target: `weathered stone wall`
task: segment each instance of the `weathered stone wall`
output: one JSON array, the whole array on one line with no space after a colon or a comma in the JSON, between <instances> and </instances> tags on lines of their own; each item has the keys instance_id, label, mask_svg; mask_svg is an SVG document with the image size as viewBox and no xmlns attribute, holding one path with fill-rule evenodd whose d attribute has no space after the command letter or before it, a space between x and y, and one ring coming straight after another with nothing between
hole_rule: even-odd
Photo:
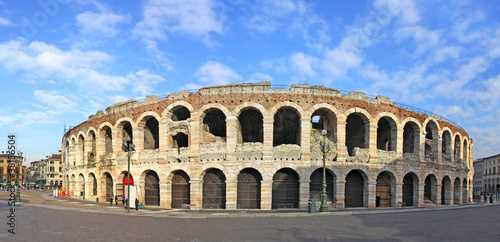
<instances>
[{"instance_id":1,"label":"weathered stone wall","mask_svg":"<svg viewBox=\"0 0 500 242\"><path fill-rule=\"evenodd\" d=\"M63 138L66 187L80 190L85 179L85 194L91 194L91 189L87 182L93 173L99 184L103 184L104 173L112 175L115 190L122 182L127 169L127 155L120 148L129 135L137 148L131 157L132 163L131 174L139 190L139 199L144 199L145 174L152 170L158 174L160 187L160 207L170 207L173 172L181 170L190 176L191 202L201 208L203 197L203 177L210 168L222 171L226 178L226 209L237 209L237 190L238 176L244 168L253 168L262 176L260 209L271 209L273 175L282 168L290 168L299 176L299 207L306 208L309 195L309 183L311 174L322 165L323 156L318 146L322 137L318 129L313 129L311 119L314 112L330 116L327 138L333 150L326 155L326 168L334 175L335 201L343 203L345 196L344 192L345 178L349 172L355 170L362 173L365 181L363 204L369 207L376 207L375 190L378 175L384 171L390 173L393 180L392 206L397 206L402 198L402 180L408 173L416 177L415 200L416 205L424 204L424 180L430 176L434 177L433 189L439 188L443 179L460 179L469 182L472 178L473 142L465 131L447 121L398 107L388 97L378 96L373 99L358 91L344 95L339 91L321 86L292 85L290 89L270 89L270 81L256 84L240 84L204 87L194 94L186 91L169 95L161 100L156 96L148 96L144 102L131 100L111 105L105 112L99 110L86 121L67 132ZM427 127L431 127L436 134L430 142L433 156L429 158L424 154ZM410 122L415 128L409 141L403 141L404 126ZM376 148L379 134L390 143L389 151ZM248 130L260 138L250 138L261 142L244 142L242 130ZM180 133L188 137L187 147L178 147L176 137ZM242 127L255 123L256 114L262 119L261 130ZM383 117L391 127L384 127L384 133L378 134L378 123ZM349 117L355 117L359 122L352 129L346 124ZM443 150L442 139L444 131L452 137ZM105 197L105 186L99 185L97 198ZM279 118L278 125L276 114L284 108L291 111ZM413 153L403 153L403 145L412 145ZM433 203L437 204L441 194L436 190ZM95 158L95 165L89 162L90 152ZM106 129L111 129L111 139L106 138ZM470 189L466 186L466 198L470 199ZM95 134L95 142L91 142L91 133ZM365 132L357 132L361 124ZM447 156L441 151L451 150ZM106 155L106 145L111 152ZM184 111L175 113L182 106ZM241 117L252 122L240 121ZM284 128L282 132L275 132L280 128ZM240 116L246 110L253 110ZM85 199L95 198L86 195ZM157 123L158 128L150 126Z\"/></svg>"}]
</instances>

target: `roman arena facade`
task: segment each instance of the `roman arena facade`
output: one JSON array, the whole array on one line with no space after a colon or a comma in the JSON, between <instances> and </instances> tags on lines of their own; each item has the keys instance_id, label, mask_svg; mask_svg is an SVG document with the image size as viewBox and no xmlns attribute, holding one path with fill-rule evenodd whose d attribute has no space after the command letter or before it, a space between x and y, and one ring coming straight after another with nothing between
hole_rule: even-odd
<instances>
[{"instance_id":1,"label":"roman arena facade","mask_svg":"<svg viewBox=\"0 0 500 242\"><path fill-rule=\"evenodd\" d=\"M444 206L472 202L473 142L464 129L436 115L392 102L387 96L369 97L359 92L344 93L324 86L294 85L278 89L269 82L206 86L193 93L184 91L163 97L149 96L143 101L131 100L114 104L66 132L62 140L65 188L75 192L77 199L105 201L124 194L124 184L134 184L138 199L147 206L158 206L164 208L180 208L185 204L191 205L191 209L252 209L307 208L309 199L320 201L323 159L319 141L325 141L330 151L325 155L328 202L352 207ZM122 147L123 142L133 142L135 149L131 156L130 182L127 178L128 158Z\"/></svg>"}]
</instances>

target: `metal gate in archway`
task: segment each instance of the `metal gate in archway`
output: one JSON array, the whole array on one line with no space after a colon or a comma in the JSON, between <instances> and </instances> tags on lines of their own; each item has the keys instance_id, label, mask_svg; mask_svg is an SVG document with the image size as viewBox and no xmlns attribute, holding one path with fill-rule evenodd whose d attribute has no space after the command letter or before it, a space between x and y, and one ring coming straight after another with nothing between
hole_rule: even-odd
<instances>
[{"instance_id":1,"label":"metal gate in archway","mask_svg":"<svg viewBox=\"0 0 500 242\"><path fill-rule=\"evenodd\" d=\"M285 208L298 208L299 202L299 179L297 175L293 170L289 169L282 169L277 172L273 177L272 194L272 209Z\"/></svg>"},{"instance_id":2,"label":"metal gate in archway","mask_svg":"<svg viewBox=\"0 0 500 242\"><path fill-rule=\"evenodd\" d=\"M256 170L250 169L245 169L240 173L238 177L237 192L237 201L239 208L244 209L260 209L261 201L261 181L262 179L260 174Z\"/></svg>"},{"instance_id":3,"label":"metal gate in archway","mask_svg":"<svg viewBox=\"0 0 500 242\"><path fill-rule=\"evenodd\" d=\"M112 177L108 174L106 177L106 199L108 202L111 197L113 200L113 181Z\"/></svg>"},{"instance_id":4,"label":"metal gate in archway","mask_svg":"<svg viewBox=\"0 0 500 242\"><path fill-rule=\"evenodd\" d=\"M360 172L356 171L352 171L346 176L345 191L345 207L363 207L363 198L364 180Z\"/></svg>"},{"instance_id":5,"label":"metal gate in archway","mask_svg":"<svg viewBox=\"0 0 500 242\"><path fill-rule=\"evenodd\" d=\"M182 171L177 171L174 175L172 181L172 202L171 207L174 208L182 208L182 204L189 204L190 202L190 182L189 184L190 179L188 175L184 172Z\"/></svg>"},{"instance_id":6,"label":"metal gate in archway","mask_svg":"<svg viewBox=\"0 0 500 242\"><path fill-rule=\"evenodd\" d=\"M403 201L406 207L407 206L413 206L414 191L414 187L413 184L414 180L412 176L409 174L408 174L404 177L403 182Z\"/></svg>"},{"instance_id":7,"label":"metal gate in archway","mask_svg":"<svg viewBox=\"0 0 500 242\"><path fill-rule=\"evenodd\" d=\"M429 176L425 179L424 192L424 200L427 200L432 201L432 181L430 177Z\"/></svg>"},{"instance_id":8,"label":"metal gate in archway","mask_svg":"<svg viewBox=\"0 0 500 242\"><path fill-rule=\"evenodd\" d=\"M204 208L216 208L225 209L226 203L226 186L225 177L221 170L216 169L212 169L207 172L204 177L203 186L203 204Z\"/></svg>"},{"instance_id":9,"label":"metal gate in archway","mask_svg":"<svg viewBox=\"0 0 500 242\"><path fill-rule=\"evenodd\" d=\"M159 180L158 176L155 171L151 171L147 173L145 180L145 205L149 205L158 206L160 205L159 186Z\"/></svg>"},{"instance_id":10,"label":"metal gate in archway","mask_svg":"<svg viewBox=\"0 0 500 242\"><path fill-rule=\"evenodd\" d=\"M391 197L392 199L391 192L391 180L389 175L385 172L379 175L377 179L376 188L376 206L379 207L390 207L391 205Z\"/></svg>"}]
</instances>

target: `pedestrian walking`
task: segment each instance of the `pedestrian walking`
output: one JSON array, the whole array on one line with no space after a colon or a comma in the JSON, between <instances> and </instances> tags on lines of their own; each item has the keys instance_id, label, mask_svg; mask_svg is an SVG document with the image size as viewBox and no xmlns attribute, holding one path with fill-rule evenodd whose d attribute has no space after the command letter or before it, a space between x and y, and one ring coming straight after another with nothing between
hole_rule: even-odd
<instances>
[{"instance_id":1,"label":"pedestrian walking","mask_svg":"<svg viewBox=\"0 0 500 242\"><path fill-rule=\"evenodd\" d=\"M135 202L135 208L137 212L138 209L139 201L136 197Z\"/></svg>"}]
</instances>

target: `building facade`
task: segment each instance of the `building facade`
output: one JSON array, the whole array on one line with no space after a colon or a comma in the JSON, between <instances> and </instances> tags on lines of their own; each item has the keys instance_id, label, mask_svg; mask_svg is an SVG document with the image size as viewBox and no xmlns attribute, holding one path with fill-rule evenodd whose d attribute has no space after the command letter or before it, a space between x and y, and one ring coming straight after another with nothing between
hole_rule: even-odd
<instances>
[{"instance_id":1,"label":"building facade","mask_svg":"<svg viewBox=\"0 0 500 242\"><path fill-rule=\"evenodd\" d=\"M483 165L484 167L483 159L478 159L473 162L473 163L475 174L474 172L473 181L473 190L474 194L476 197L482 194L484 190L485 186L483 186L484 172L484 170Z\"/></svg>"},{"instance_id":2,"label":"building facade","mask_svg":"<svg viewBox=\"0 0 500 242\"><path fill-rule=\"evenodd\" d=\"M65 185L82 199L103 200L123 195L127 184L134 184L139 200L149 206L179 208L184 204L192 204L194 209L213 208L238 209L276 209L284 207L306 208L309 199L320 200L323 159L325 159L328 202L341 203L348 207L388 207L462 204L472 201L473 141L461 127L441 118L393 102L387 97L368 98L364 93L354 92L343 94L339 91L321 86L293 85L288 89L272 89L269 81L255 84L239 84L206 87L193 94L184 90L160 100L157 96L149 96L142 102L131 100L115 104L107 108L105 113L100 110L86 121L68 131L62 140ZM131 156L131 179L127 179L127 153L122 150L122 145L133 142L135 149ZM319 142L323 140L330 151L324 157Z\"/></svg>"},{"instance_id":3,"label":"building facade","mask_svg":"<svg viewBox=\"0 0 500 242\"><path fill-rule=\"evenodd\" d=\"M478 170L475 170L478 175L478 186L481 185L480 192L487 193L500 193L500 154L492 156L478 159L473 163L478 166ZM480 174L483 176L479 177L479 175Z\"/></svg>"},{"instance_id":4,"label":"building facade","mask_svg":"<svg viewBox=\"0 0 500 242\"><path fill-rule=\"evenodd\" d=\"M5 153L2 150L2 154L0 154L0 183L1 187L6 187L6 186L9 182L8 165L9 167L9 154ZM23 166L22 163L24 158L21 156L14 156L15 163L20 167L20 171L18 179L19 179L19 184L22 186L26 181L27 177L27 173L26 166ZM17 171L18 168L16 168L16 173ZM14 178L15 180L15 175Z\"/></svg>"}]
</instances>

